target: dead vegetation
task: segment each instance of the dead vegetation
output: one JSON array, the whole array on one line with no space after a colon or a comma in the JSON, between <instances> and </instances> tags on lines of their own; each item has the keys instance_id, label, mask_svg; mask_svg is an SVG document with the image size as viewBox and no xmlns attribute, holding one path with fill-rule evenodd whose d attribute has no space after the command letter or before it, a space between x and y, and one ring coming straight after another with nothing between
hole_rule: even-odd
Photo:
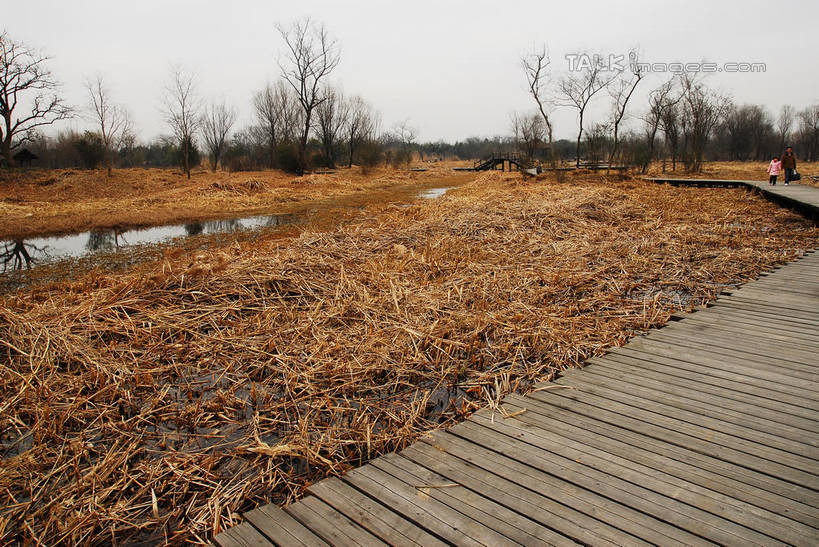
<instances>
[{"instance_id":1,"label":"dead vegetation","mask_svg":"<svg viewBox=\"0 0 819 547\"><path fill-rule=\"evenodd\" d=\"M323 233L305 231L296 239L259 241L199 253L170 253L148 274L96 275L7 297L0 304L0 428L3 456L0 479L0 542L105 543L124 541L203 542L240 519L238 514L262 503L292 501L311 482L408 444L429 429L447 426L512 391L525 392L532 383L623 342L635 332L664 323L672 311L708 301L725 285L738 283L819 243L819 229L799 217L741 190L677 188L635 181L607 182L601 177L575 177L571 185L520 181L519 177L492 173L442 199L404 208L386 206L373 217Z\"/></svg>"}]
</instances>

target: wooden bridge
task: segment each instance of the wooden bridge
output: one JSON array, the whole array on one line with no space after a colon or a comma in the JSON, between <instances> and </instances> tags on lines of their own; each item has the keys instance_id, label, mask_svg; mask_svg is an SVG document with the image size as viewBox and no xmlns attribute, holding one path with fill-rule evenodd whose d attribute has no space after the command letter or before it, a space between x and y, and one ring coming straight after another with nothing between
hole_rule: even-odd
<instances>
[{"instance_id":1,"label":"wooden bridge","mask_svg":"<svg viewBox=\"0 0 819 547\"><path fill-rule=\"evenodd\" d=\"M509 171L512 171L514 166L517 170L521 171L527 168L518 154L512 153L500 154L496 153L489 157L479 160L474 161L472 167L457 167L453 170L460 171L481 171L498 170L499 166L501 171L506 171L507 165Z\"/></svg>"},{"instance_id":2,"label":"wooden bridge","mask_svg":"<svg viewBox=\"0 0 819 547\"><path fill-rule=\"evenodd\" d=\"M400 453L383 456L339 478L329 478L310 487L305 498L282 509L271 504L246 513L245 522L214 537L218 545L506 545L514 544L669 545L818 545L819 535L819 253L811 251L797 261L767 273L740 288L723 294L710 307L687 315L588 362L583 369L566 371L555 382L539 384L529 396L507 395L499 411L484 409L450 430L431 433ZM774 190L783 199L813 207L819 198L819 189L793 186Z\"/></svg>"}]
</instances>

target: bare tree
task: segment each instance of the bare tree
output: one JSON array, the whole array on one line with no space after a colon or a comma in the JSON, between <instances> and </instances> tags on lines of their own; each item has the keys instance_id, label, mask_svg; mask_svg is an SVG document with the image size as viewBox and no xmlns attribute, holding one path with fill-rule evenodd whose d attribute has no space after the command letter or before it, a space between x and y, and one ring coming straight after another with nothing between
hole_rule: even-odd
<instances>
[{"instance_id":1,"label":"bare tree","mask_svg":"<svg viewBox=\"0 0 819 547\"><path fill-rule=\"evenodd\" d=\"M547 82L550 77L549 69L550 61L546 47L544 45L540 50L536 50L520 59L527 81L529 91L536 103L540 115L545 125L547 141L549 147L552 170L557 168L557 159L553 143L553 128L549 113L553 103L548 97Z\"/></svg>"},{"instance_id":2,"label":"bare tree","mask_svg":"<svg viewBox=\"0 0 819 547\"><path fill-rule=\"evenodd\" d=\"M598 123L592 124L589 130L585 132L585 141L586 155L589 162L593 164L597 164L603 161L606 157L606 149L609 143L609 136L611 131L611 127L609 123Z\"/></svg>"},{"instance_id":3,"label":"bare tree","mask_svg":"<svg viewBox=\"0 0 819 547\"><path fill-rule=\"evenodd\" d=\"M313 113L317 106L326 100L322 87L323 80L331 74L340 61L340 54L337 42L331 38L325 27L306 18L287 27L276 25L288 49L284 58L279 60L279 66L285 80L294 90L302 109L302 124L298 144L298 173L303 174L307 167L306 148L312 124Z\"/></svg>"},{"instance_id":4,"label":"bare tree","mask_svg":"<svg viewBox=\"0 0 819 547\"><path fill-rule=\"evenodd\" d=\"M166 121L170 125L176 140L182 151L183 157L183 168L188 179L190 179L190 155L196 133L201 121L199 112L201 107L195 88L195 79L193 74L185 71L180 67L173 67L171 71L171 80L165 90L164 105Z\"/></svg>"},{"instance_id":5,"label":"bare tree","mask_svg":"<svg viewBox=\"0 0 819 547\"><path fill-rule=\"evenodd\" d=\"M112 102L110 92L102 75L98 74L94 79L86 81L86 88L89 94L91 114L99 129L99 133L105 150L105 161L108 177L112 176L114 151L131 135L131 123L127 110L122 106Z\"/></svg>"},{"instance_id":6,"label":"bare tree","mask_svg":"<svg viewBox=\"0 0 819 547\"><path fill-rule=\"evenodd\" d=\"M269 153L270 167L277 167L277 149L281 143L293 141L297 126L299 122L299 113L300 107L292 89L282 80L278 80L275 85L267 84L265 88L255 94L253 101L254 111L260 127L264 131Z\"/></svg>"},{"instance_id":7,"label":"bare tree","mask_svg":"<svg viewBox=\"0 0 819 547\"><path fill-rule=\"evenodd\" d=\"M235 108L227 106L224 100L219 103L212 103L207 107L201 121L202 134L204 142L209 154L212 170L216 171L218 164L226 145L228 135L236 121L237 115Z\"/></svg>"},{"instance_id":8,"label":"bare tree","mask_svg":"<svg viewBox=\"0 0 819 547\"><path fill-rule=\"evenodd\" d=\"M813 104L799 112L800 132L804 145L806 145L806 149L803 153L805 159L812 161L819 159L819 104Z\"/></svg>"},{"instance_id":9,"label":"bare tree","mask_svg":"<svg viewBox=\"0 0 819 547\"><path fill-rule=\"evenodd\" d=\"M609 89L610 94L613 100L611 125L613 132L613 139L611 148L608 159L609 169L617 157L619 141L619 131L620 125L624 118L629 101L643 76L640 70L636 50L629 53L631 75L627 78L624 76L625 72L619 73L615 85L613 81Z\"/></svg>"},{"instance_id":10,"label":"bare tree","mask_svg":"<svg viewBox=\"0 0 819 547\"><path fill-rule=\"evenodd\" d=\"M400 154L396 159L396 163L405 163L408 167L412 160L412 151L417 135L417 128L413 127L409 124L409 120L404 120L395 124L391 132L393 137L400 145Z\"/></svg>"},{"instance_id":11,"label":"bare tree","mask_svg":"<svg viewBox=\"0 0 819 547\"><path fill-rule=\"evenodd\" d=\"M515 146L521 153L526 163L530 163L535 159L538 150L542 145L546 138L546 129L545 124L539 112L528 114L522 114L514 113L512 116L512 127L515 139Z\"/></svg>"},{"instance_id":12,"label":"bare tree","mask_svg":"<svg viewBox=\"0 0 819 547\"><path fill-rule=\"evenodd\" d=\"M789 105L783 105L780 110L776 126L778 134L780 138L780 150L784 150L792 130L795 116L795 110L793 106Z\"/></svg>"},{"instance_id":13,"label":"bare tree","mask_svg":"<svg viewBox=\"0 0 819 547\"><path fill-rule=\"evenodd\" d=\"M680 139L682 131L681 122L681 108L679 101L683 99L681 95L678 101L669 104L661 111L661 125L664 135L665 146L668 153L670 153L672 166L672 171L676 171L677 162L680 144ZM663 161L663 173L666 169L665 155Z\"/></svg>"},{"instance_id":14,"label":"bare tree","mask_svg":"<svg viewBox=\"0 0 819 547\"><path fill-rule=\"evenodd\" d=\"M692 172L701 172L704 152L709 139L716 125L723 119L731 104L729 98L707 87L695 74L682 73L680 79L683 95L682 103L683 108L684 136L687 146L685 161L687 169Z\"/></svg>"},{"instance_id":15,"label":"bare tree","mask_svg":"<svg viewBox=\"0 0 819 547\"><path fill-rule=\"evenodd\" d=\"M596 60L576 71L567 73L559 82L559 92L566 101L566 105L578 109L579 127L576 143L576 167L580 167L580 148L584 125L584 117L586 109L593 97L599 92L608 86L611 81L616 77L617 73L610 75L604 74L604 67L601 63L597 62L598 56L587 56Z\"/></svg>"},{"instance_id":16,"label":"bare tree","mask_svg":"<svg viewBox=\"0 0 819 547\"><path fill-rule=\"evenodd\" d=\"M45 65L49 58L28 47L23 43L12 40L5 31L0 36L0 116L4 122L0 130L0 152L8 166L14 166L13 150L32 139L36 128L49 125L71 116L72 111L58 94L59 85ZM19 106L26 110L21 116L15 118L15 111Z\"/></svg>"},{"instance_id":17,"label":"bare tree","mask_svg":"<svg viewBox=\"0 0 819 547\"><path fill-rule=\"evenodd\" d=\"M349 106L340 91L327 87L323 93L325 99L317 108L317 127L322 145L325 162L328 168L335 168L336 156L336 150L339 138L348 123L349 117Z\"/></svg>"},{"instance_id":18,"label":"bare tree","mask_svg":"<svg viewBox=\"0 0 819 547\"><path fill-rule=\"evenodd\" d=\"M649 96L649 109L644 118L646 138L648 148L646 156L642 166L642 172L645 173L654 157L656 135L662 124L664 112L678 103L680 99L679 95L674 95L674 81L673 77L651 92Z\"/></svg>"},{"instance_id":19,"label":"bare tree","mask_svg":"<svg viewBox=\"0 0 819 547\"><path fill-rule=\"evenodd\" d=\"M366 102L360 96L354 96L348 103L348 122L346 125L346 139L349 153L348 166L352 167L356 150L365 141L373 138L377 132L379 123L378 116Z\"/></svg>"}]
</instances>

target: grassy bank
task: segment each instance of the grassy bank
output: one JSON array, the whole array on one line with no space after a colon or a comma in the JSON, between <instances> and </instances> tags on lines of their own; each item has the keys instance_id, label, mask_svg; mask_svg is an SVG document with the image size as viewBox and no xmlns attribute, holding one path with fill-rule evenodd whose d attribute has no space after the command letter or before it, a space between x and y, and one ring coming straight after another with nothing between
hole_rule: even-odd
<instances>
[{"instance_id":1,"label":"grassy bank","mask_svg":"<svg viewBox=\"0 0 819 547\"><path fill-rule=\"evenodd\" d=\"M44 543L127 540L207 541L214 533L237 522L238 513L264 503L294 500L310 482L360 464L379 453L401 448L429 429L447 426L512 391L525 392L531 384L627 340L634 333L664 323L673 311L708 301L725 285L740 283L819 244L816 226L743 190L675 188L637 181L612 182L599 175L573 176L568 183L524 182L517 175L485 174L442 199L405 207L373 207L357 221L325 232L307 231L292 239L257 240L204 251L173 253L137 272L120 275L93 274L7 296L0 303L0 379L3 462L0 468L0 543L33 539Z\"/></svg>"}]
</instances>

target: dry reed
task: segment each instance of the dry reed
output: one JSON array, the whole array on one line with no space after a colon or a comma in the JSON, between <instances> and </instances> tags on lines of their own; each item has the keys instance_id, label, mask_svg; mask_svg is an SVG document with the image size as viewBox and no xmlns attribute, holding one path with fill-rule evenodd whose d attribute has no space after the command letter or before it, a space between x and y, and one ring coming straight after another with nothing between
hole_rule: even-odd
<instances>
[{"instance_id":1,"label":"dry reed","mask_svg":"<svg viewBox=\"0 0 819 547\"><path fill-rule=\"evenodd\" d=\"M712 299L723 286L748 280L767 267L790 260L819 241L819 231L812 224L742 190L676 188L634 181L614 183L591 177L568 184L521 182L516 176L488 174L445 198L408 207L385 207L370 218L323 233L308 231L291 240L254 241L198 253L171 253L148 274L98 275L7 296L0 304L0 439L4 453L0 470L0 543L207 542L214 534L240 521L239 513L263 503L293 501L310 482L343 471L381 453L401 448L429 429L448 426L513 391L526 392L533 383L625 341L636 332L664 323L672 312Z\"/></svg>"}]
</instances>

